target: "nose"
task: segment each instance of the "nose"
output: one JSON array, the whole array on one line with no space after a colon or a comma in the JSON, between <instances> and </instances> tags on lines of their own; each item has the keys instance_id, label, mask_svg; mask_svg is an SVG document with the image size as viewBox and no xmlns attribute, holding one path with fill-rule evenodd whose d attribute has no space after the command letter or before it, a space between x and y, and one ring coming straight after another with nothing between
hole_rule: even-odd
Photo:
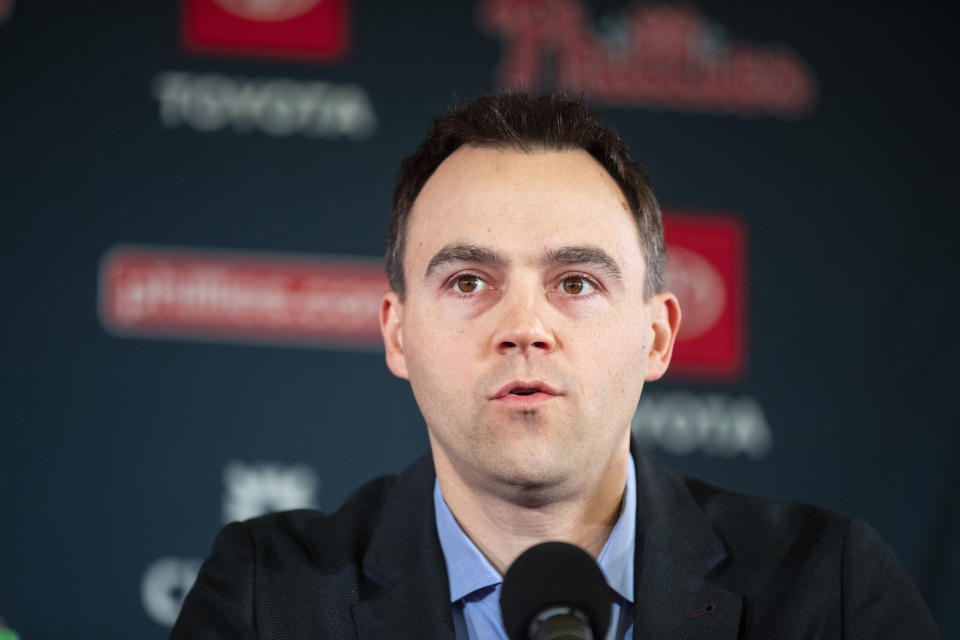
<instances>
[{"instance_id":1,"label":"nose","mask_svg":"<svg viewBox=\"0 0 960 640\"><path fill-rule=\"evenodd\" d=\"M551 352L556 348L557 342L555 334L547 325L544 317L549 314L548 305L541 292L532 292L514 291L499 302L504 308L494 335L495 350L502 354L519 353L523 355L533 352Z\"/></svg>"}]
</instances>

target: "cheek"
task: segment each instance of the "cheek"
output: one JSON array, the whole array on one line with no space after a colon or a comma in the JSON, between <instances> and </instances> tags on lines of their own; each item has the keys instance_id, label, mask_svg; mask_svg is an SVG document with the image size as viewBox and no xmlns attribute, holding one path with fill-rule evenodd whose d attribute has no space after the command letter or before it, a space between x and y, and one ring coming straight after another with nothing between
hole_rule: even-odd
<instances>
[{"instance_id":1,"label":"cheek","mask_svg":"<svg viewBox=\"0 0 960 640\"><path fill-rule=\"evenodd\" d=\"M411 383L416 394L420 389L444 396L464 391L464 384L470 377L470 355L474 347L462 325L446 326L442 321L409 326L408 332L405 336L405 352Z\"/></svg>"},{"instance_id":2,"label":"cheek","mask_svg":"<svg viewBox=\"0 0 960 640\"><path fill-rule=\"evenodd\" d=\"M585 366L589 368L594 385L601 385L600 393L607 397L625 397L633 400L635 396L639 397L646 371L646 362L649 352L649 337L643 329L644 324L624 320L607 331L599 332L592 342L595 348L582 352L586 359Z\"/></svg>"},{"instance_id":3,"label":"cheek","mask_svg":"<svg viewBox=\"0 0 960 640\"><path fill-rule=\"evenodd\" d=\"M637 395L642 385L646 369L641 349L613 349L604 355L605 369L601 374L608 388L607 395L628 396Z\"/></svg>"}]
</instances>

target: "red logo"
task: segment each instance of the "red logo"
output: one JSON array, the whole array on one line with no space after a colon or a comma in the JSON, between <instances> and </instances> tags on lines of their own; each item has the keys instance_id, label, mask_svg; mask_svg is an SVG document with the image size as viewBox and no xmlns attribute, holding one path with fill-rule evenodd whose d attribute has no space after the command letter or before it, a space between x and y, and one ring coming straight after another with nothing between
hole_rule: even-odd
<instances>
[{"instance_id":1,"label":"red logo","mask_svg":"<svg viewBox=\"0 0 960 640\"><path fill-rule=\"evenodd\" d=\"M186 48L192 52L233 56L278 58L302 61L333 61L345 54L348 44L348 0L182 0L182 34Z\"/></svg>"},{"instance_id":2,"label":"red logo","mask_svg":"<svg viewBox=\"0 0 960 640\"><path fill-rule=\"evenodd\" d=\"M685 4L633 4L618 19L608 21L602 32L592 28L588 8L582 0L484 0L478 14L481 25L505 41L499 79L502 85L530 90L547 85L577 93L581 91L593 101L615 105L738 113L749 116L764 113L788 118L803 116L813 108L817 91L815 78L801 58L788 47L730 40L722 27L712 24L697 10Z\"/></svg>"},{"instance_id":3,"label":"red logo","mask_svg":"<svg viewBox=\"0 0 960 640\"><path fill-rule=\"evenodd\" d=\"M666 289L676 294L680 302L682 319L669 373L677 376L714 379L733 379L740 375L746 363L746 338L745 233L738 219L724 215L703 215L674 212L664 216L665 238L668 256Z\"/></svg>"},{"instance_id":4,"label":"red logo","mask_svg":"<svg viewBox=\"0 0 960 640\"><path fill-rule=\"evenodd\" d=\"M382 346L378 315L381 297L389 288L381 260L373 258L314 258L207 251L166 250L142 247L117 247L108 252L101 261L99 305L102 324L112 333L163 337L343 345L381 350Z\"/></svg>"}]
</instances>

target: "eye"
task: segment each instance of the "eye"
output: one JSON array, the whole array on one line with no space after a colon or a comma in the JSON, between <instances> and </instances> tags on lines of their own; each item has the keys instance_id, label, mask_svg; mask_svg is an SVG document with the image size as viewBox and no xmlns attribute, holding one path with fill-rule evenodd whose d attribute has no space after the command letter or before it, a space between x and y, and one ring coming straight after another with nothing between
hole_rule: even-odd
<instances>
[{"instance_id":1,"label":"eye","mask_svg":"<svg viewBox=\"0 0 960 640\"><path fill-rule=\"evenodd\" d=\"M558 286L559 290L569 295L578 296L582 296L595 292L596 288L592 282L587 278L583 276L570 276L563 279Z\"/></svg>"},{"instance_id":2,"label":"eye","mask_svg":"<svg viewBox=\"0 0 960 640\"><path fill-rule=\"evenodd\" d=\"M457 276L451 281L450 285L457 293L475 293L484 289L488 285L484 280L476 276L467 274Z\"/></svg>"}]
</instances>

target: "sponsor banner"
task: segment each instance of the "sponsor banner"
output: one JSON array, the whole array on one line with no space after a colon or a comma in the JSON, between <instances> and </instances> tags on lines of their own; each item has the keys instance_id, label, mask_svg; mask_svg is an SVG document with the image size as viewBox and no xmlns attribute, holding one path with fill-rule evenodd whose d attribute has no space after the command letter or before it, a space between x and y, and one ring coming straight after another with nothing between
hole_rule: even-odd
<instances>
[{"instance_id":1,"label":"sponsor banner","mask_svg":"<svg viewBox=\"0 0 960 640\"><path fill-rule=\"evenodd\" d=\"M732 396L716 393L699 394L687 391L662 392L644 390L631 424L631 431L641 445L651 448L659 448L675 456L699 454L709 457L733 458L741 455L756 460L769 456L773 446L773 434L761 405L755 398L748 396Z\"/></svg>"},{"instance_id":2,"label":"sponsor banner","mask_svg":"<svg viewBox=\"0 0 960 640\"><path fill-rule=\"evenodd\" d=\"M599 30L592 27L588 7L580 0L484 0L477 15L481 26L504 41L498 85L531 90L550 86L576 93L582 92L593 102L614 105L798 118L811 112L817 100L817 81L803 60L788 47L730 40L722 26L711 23L693 6L685 4L634 4L616 17L605 17Z\"/></svg>"},{"instance_id":3,"label":"sponsor banner","mask_svg":"<svg viewBox=\"0 0 960 640\"><path fill-rule=\"evenodd\" d=\"M222 506L222 520L224 524L250 519L267 513L305 508L319 509L320 478L313 468L305 464L283 464L271 462L248 463L235 460L227 464L223 472L224 492Z\"/></svg>"},{"instance_id":4,"label":"sponsor banner","mask_svg":"<svg viewBox=\"0 0 960 640\"><path fill-rule=\"evenodd\" d=\"M184 46L189 52L231 56L262 58L276 58L309 62L328 62L337 60L347 52L349 43L349 0L181 0L181 33Z\"/></svg>"},{"instance_id":5,"label":"sponsor banner","mask_svg":"<svg viewBox=\"0 0 960 640\"><path fill-rule=\"evenodd\" d=\"M231 130L237 133L257 132L276 137L301 136L328 139L343 137L359 141L370 137L377 129L377 118L367 92L357 84L338 84L321 81L307 81L284 78L252 78L214 73L197 73L171 70L157 74L151 84L152 95L159 101L159 118L165 128L175 129L184 126L203 133Z\"/></svg>"},{"instance_id":6,"label":"sponsor banner","mask_svg":"<svg viewBox=\"0 0 960 640\"><path fill-rule=\"evenodd\" d=\"M672 377L699 378L714 380L732 380L740 376L746 366L746 234L741 221L729 215L684 213L674 212L664 217L665 240L668 254L666 288L678 297L682 313L681 325L668 375Z\"/></svg>"},{"instance_id":7,"label":"sponsor banner","mask_svg":"<svg viewBox=\"0 0 960 640\"><path fill-rule=\"evenodd\" d=\"M102 324L112 333L161 337L337 345L360 348L382 348L378 315L382 295L389 287L381 260L373 258L301 257L250 253L159 249L150 247L122 246L110 250L101 261L99 288L99 311Z\"/></svg>"}]
</instances>

